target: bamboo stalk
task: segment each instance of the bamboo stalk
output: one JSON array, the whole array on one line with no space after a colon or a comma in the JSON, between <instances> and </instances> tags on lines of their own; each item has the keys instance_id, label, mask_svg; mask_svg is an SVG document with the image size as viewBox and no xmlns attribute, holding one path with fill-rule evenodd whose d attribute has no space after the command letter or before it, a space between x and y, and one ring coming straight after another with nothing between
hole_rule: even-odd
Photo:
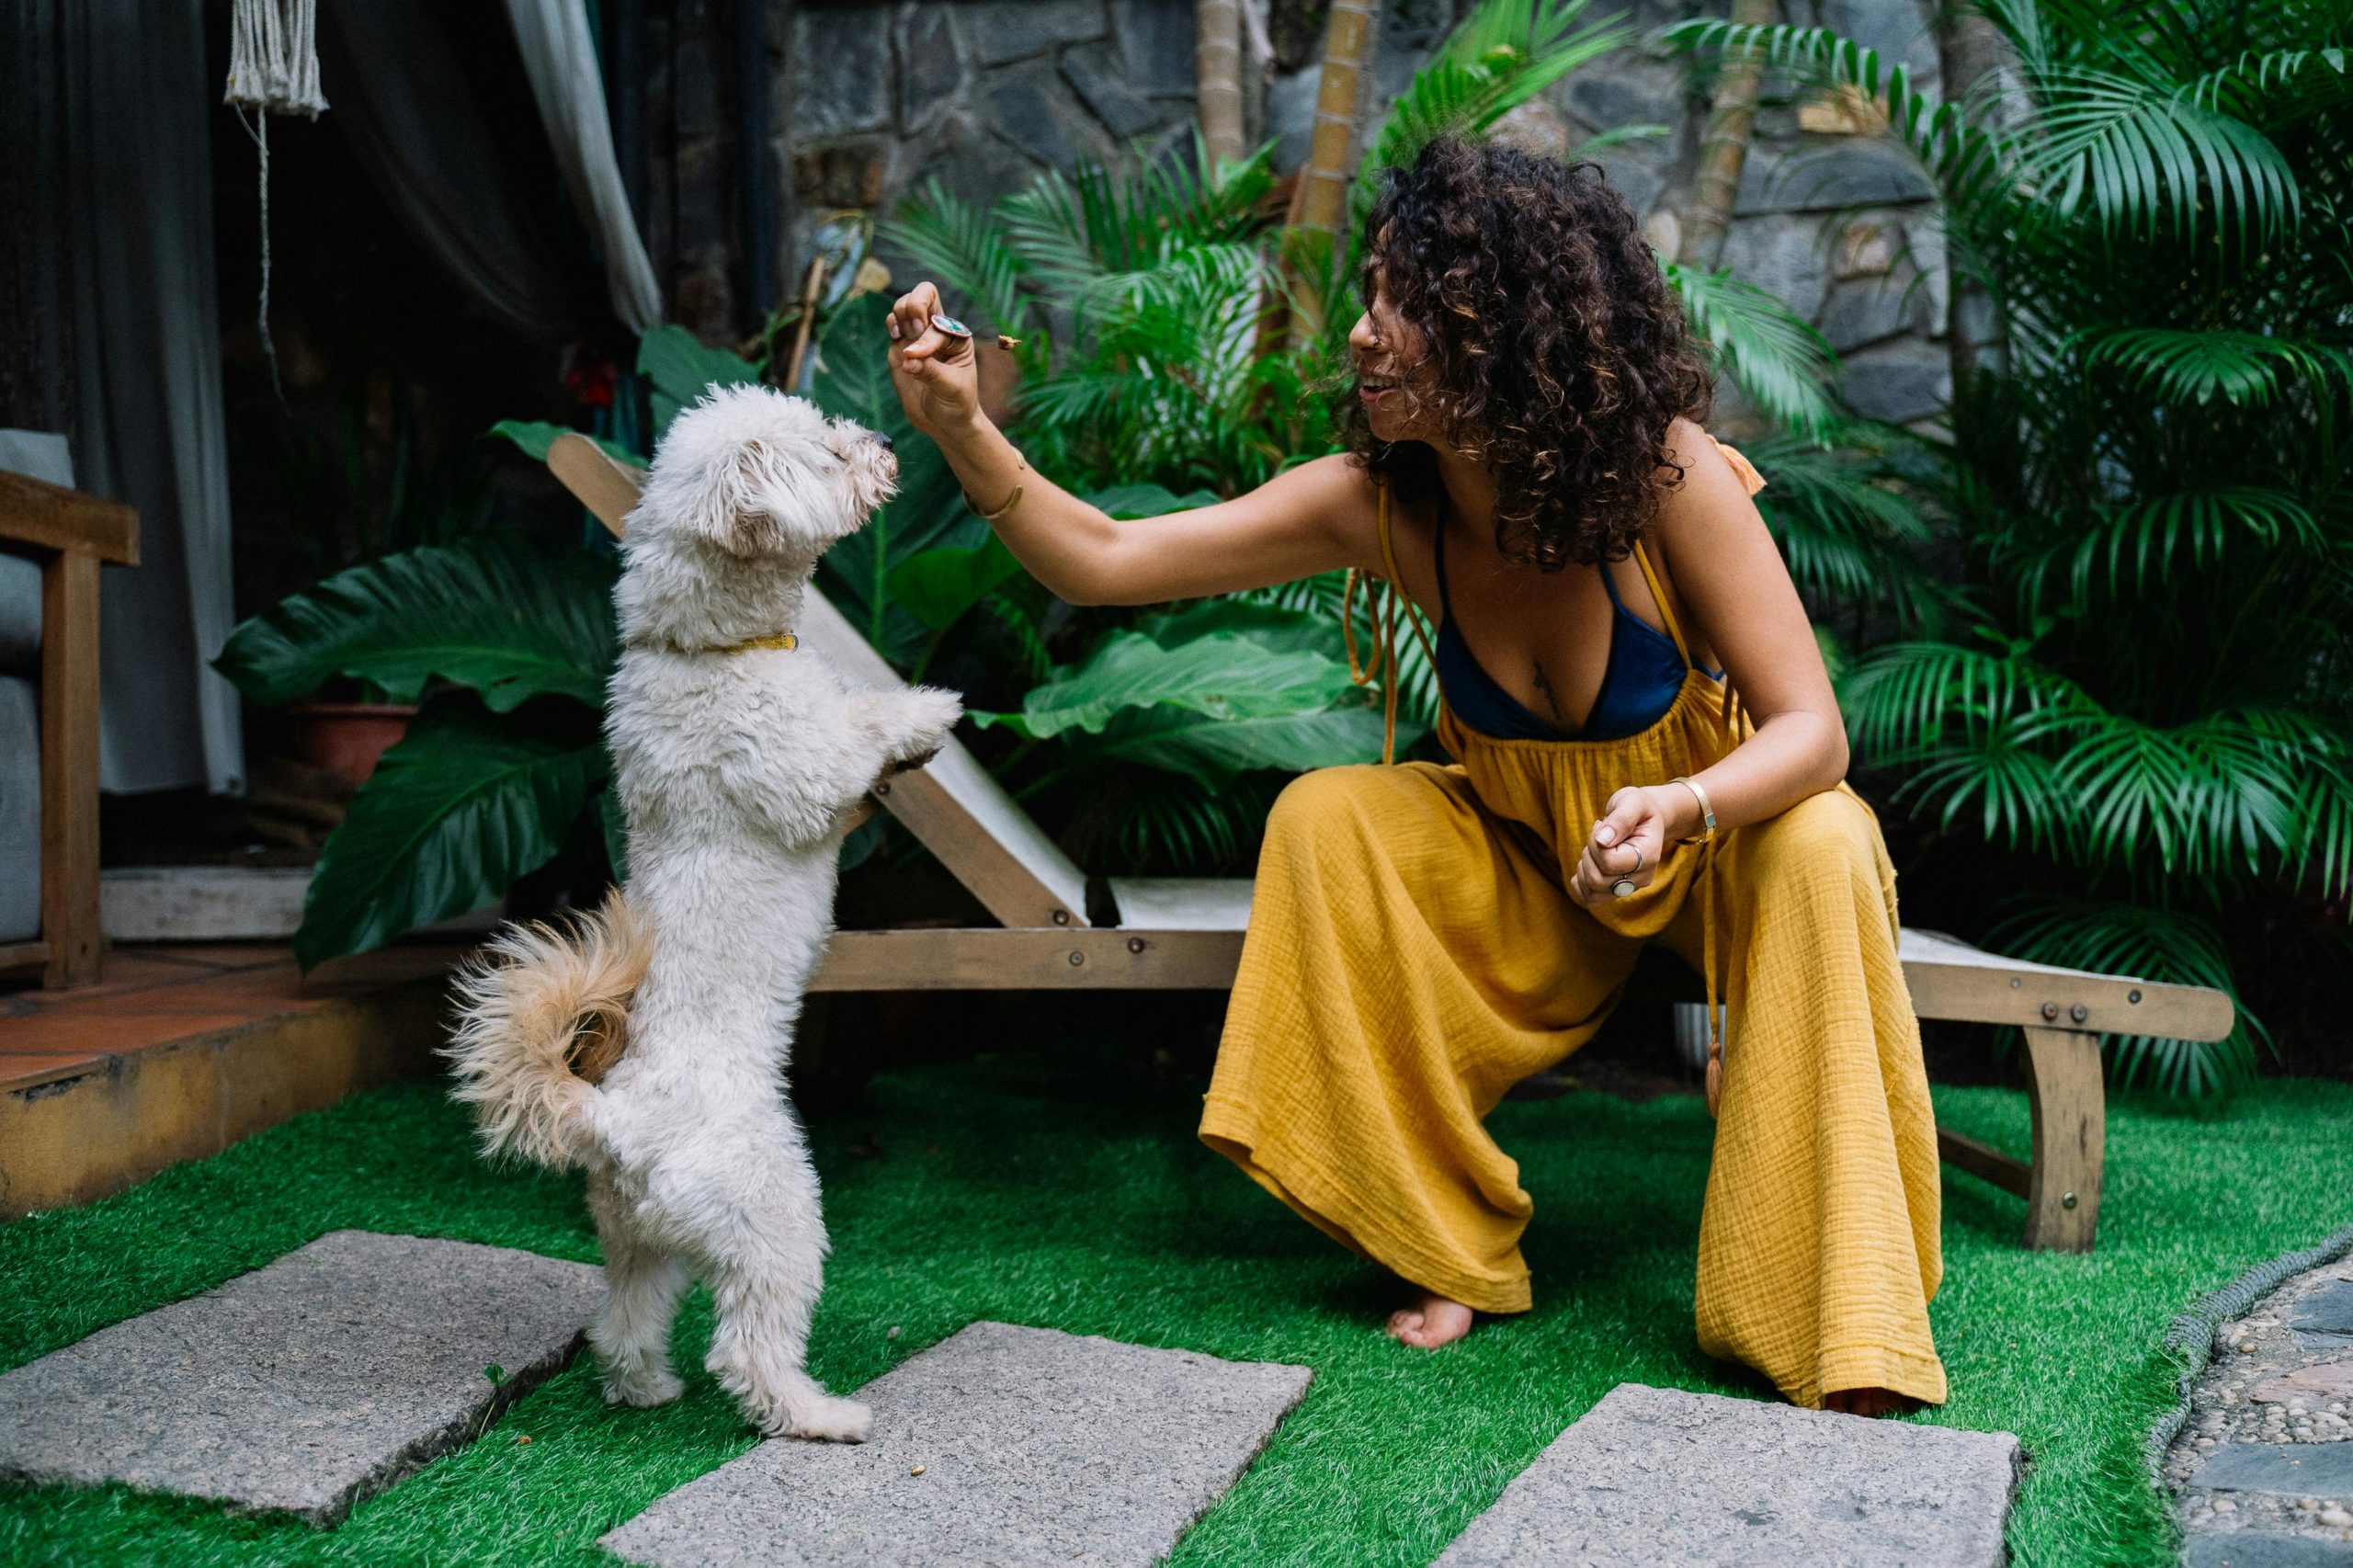
<instances>
[{"instance_id":1,"label":"bamboo stalk","mask_svg":"<svg viewBox=\"0 0 2353 1568\"><path fill-rule=\"evenodd\" d=\"M1203 140L1213 167L1243 157L1245 144L1245 118L1241 79L1242 21L1239 0L1196 0L1196 51L1197 101Z\"/></svg>"},{"instance_id":2,"label":"bamboo stalk","mask_svg":"<svg viewBox=\"0 0 2353 1568\"><path fill-rule=\"evenodd\" d=\"M1682 220L1677 261L1684 266L1710 270L1720 262L1749 146L1762 74L1761 64L1745 54L1736 60L1728 56L1722 69L1694 177L1691 197ZM1731 19L1735 25L1769 26L1777 19L1778 0L1733 0Z\"/></svg>"}]
</instances>

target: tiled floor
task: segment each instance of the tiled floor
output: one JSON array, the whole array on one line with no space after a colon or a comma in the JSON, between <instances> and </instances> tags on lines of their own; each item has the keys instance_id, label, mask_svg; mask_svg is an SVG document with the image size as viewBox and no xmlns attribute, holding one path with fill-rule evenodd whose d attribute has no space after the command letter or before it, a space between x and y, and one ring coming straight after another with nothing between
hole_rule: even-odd
<instances>
[{"instance_id":1,"label":"tiled floor","mask_svg":"<svg viewBox=\"0 0 2353 1568\"><path fill-rule=\"evenodd\" d=\"M305 978L286 948L272 945L123 946L111 950L99 984L65 991L0 990L0 1092L21 1089L89 1072L108 1059L196 1037L211 1036L319 1006L328 1001L444 971L463 949L449 944L398 945L324 965Z\"/></svg>"}]
</instances>

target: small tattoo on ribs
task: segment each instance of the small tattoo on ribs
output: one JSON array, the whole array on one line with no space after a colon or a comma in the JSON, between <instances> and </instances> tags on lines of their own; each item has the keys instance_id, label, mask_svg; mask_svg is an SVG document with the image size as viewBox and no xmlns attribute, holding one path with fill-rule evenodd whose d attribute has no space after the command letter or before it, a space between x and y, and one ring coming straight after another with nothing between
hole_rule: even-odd
<instances>
[{"instance_id":1,"label":"small tattoo on ribs","mask_svg":"<svg viewBox=\"0 0 2353 1568\"><path fill-rule=\"evenodd\" d=\"M1543 697L1556 722L1566 724L1567 721L1559 705L1557 696L1540 662L1532 662L1533 681L1536 688Z\"/></svg>"}]
</instances>

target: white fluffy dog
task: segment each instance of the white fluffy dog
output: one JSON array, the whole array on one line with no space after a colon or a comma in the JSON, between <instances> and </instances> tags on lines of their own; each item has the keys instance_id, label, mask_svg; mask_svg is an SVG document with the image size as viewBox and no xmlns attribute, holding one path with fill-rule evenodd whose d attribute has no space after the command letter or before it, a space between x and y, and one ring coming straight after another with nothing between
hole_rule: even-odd
<instances>
[{"instance_id":1,"label":"white fluffy dog","mask_svg":"<svg viewBox=\"0 0 2353 1568\"><path fill-rule=\"evenodd\" d=\"M788 646L819 557L892 494L897 464L883 440L766 388L717 391L673 423L629 524L616 602L625 646L611 685L607 728L629 830L630 885L574 931L509 927L461 981L460 1021L449 1047L460 1099L475 1107L487 1150L587 1171L587 1194L606 1257L608 1297L589 1334L610 1402L653 1406L682 1392L667 1356L672 1318L691 1277L704 1279L715 1298L717 1327L706 1364L763 1433L857 1442L870 1433L868 1407L827 1393L804 1370L806 1341L828 1248L816 1176L782 1083L795 1019L830 935L844 817L885 770L920 761L939 747L961 711L955 694L927 687L853 691L811 648Z\"/></svg>"}]
</instances>

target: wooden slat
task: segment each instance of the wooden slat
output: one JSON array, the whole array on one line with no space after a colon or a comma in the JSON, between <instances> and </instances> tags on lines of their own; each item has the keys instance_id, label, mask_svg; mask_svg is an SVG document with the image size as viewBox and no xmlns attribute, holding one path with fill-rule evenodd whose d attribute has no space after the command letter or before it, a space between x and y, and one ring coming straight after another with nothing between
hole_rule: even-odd
<instances>
[{"instance_id":1,"label":"wooden slat","mask_svg":"<svg viewBox=\"0 0 2353 1568\"><path fill-rule=\"evenodd\" d=\"M35 968L45 968L49 951L47 943L40 940L27 942L0 945L0 973Z\"/></svg>"},{"instance_id":2,"label":"wooden slat","mask_svg":"<svg viewBox=\"0 0 2353 1568\"><path fill-rule=\"evenodd\" d=\"M137 564L139 558L139 520L135 507L14 472L0 470L0 547L17 553L77 551L114 563Z\"/></svg>"},{"instance_id":3,"label":"wooden slat","mask_svg":"<svg viewBox=\"0 0 2353 1568\"><path fill-rule=\"evenodd\" d=\"M995 917L1010 927L1086 926L1085 874L953 735L924 768L894 778L877 790L885 805ZM876 689L900 689L905 685L895 670L823 593L811 593L804 602L799 631L807 644L824 655L852 684Z\"/></svg>"},{"instance_id":4,"label":"wooden slat","mask_svg":"<svg viewBox=\"0 0 2353 1568\"><path fill-rule=\"evenodd\" d=\"M1941 1160L2023 1199L2030 1190L2030 1165L2002 1153L1979 1141L1939 1128L1937 1134Z\"/></svg>"},{"instance_id":5,"label":"wooden slat","mask_svg":"<svg viewBox=\"0 0 2353 1568\"><path fill-rule=\"evenodd\" d=\"M44 984L52 988L95 983L102 961L99 890L98 801L99 753L99 557L77 548L50 558L43 567L43 640L41 664L41 886L42 937L49 949Z\"/></svg>"},{"instance_id":6,"label":"wooden slat","mask_svg":"<svg viewBox=\"0 0 2353 1568\"><path fill-rule=\"evenodd\" d=\"M636 505L642 487L643 471L620 464L586 436L569 432L551 442L546 460L548 468L617 539L622 536L625 517Z\"/></svg>"},{"instance_id":7,"label":"wooden slat","mask_svg":"<svg viewBox=\"0 0 2353 1568\"><path fill-rule=\"evenodd\" d=\"M2099 1045L2095 1036L2031 1026L2024 1030L2029 1055L2029 1090L2032 1117L2033 1156L2024 1244L2030 1249L2086 1252L2095 1244L2104 1171L2104 1089Z\"/></svg>"},{"instance_id":8,"label":"wooden slat","mask_svg":"<svg viewBox=\"0 0 2353 1568\"><path fill-rule=\"evenodd\" d=\"M2228 996L2218 991L2067 970L2001 958L1936 933L1906 929L1900 952L1915 1012L1920 1017L2046 1027L2081 1031L2154 1035L2192 1040L2218 1040L2230 1033L2235 1014Z\"/></svg>"},{"instance_id":9,"label":"wooden slat","mask_svg":"<svg viewBox=\"0 0 2353 1568\"><path fill-rule=\"evenodd\" d=\"M1153 989L1222 989L1231 985L1238 965L1242 939L1240 932L1143 932L1105 927L1069 930L963 927L843 931L835 933L812 991Z\"/></svg>"}]
</instances>

